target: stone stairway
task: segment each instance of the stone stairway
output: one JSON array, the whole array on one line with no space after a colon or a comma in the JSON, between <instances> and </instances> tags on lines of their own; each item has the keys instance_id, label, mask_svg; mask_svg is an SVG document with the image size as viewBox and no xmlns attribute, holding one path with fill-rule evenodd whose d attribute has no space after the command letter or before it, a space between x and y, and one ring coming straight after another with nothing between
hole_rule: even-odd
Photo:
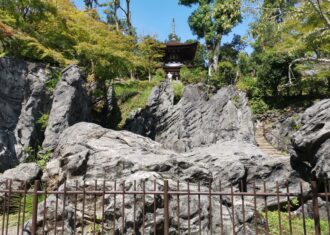
<instances>
[{"instance_id":1,"label":"stone stairway","mask_svg":"<svg viewBox=\"0 0 330 235\"><path fill-rule=\"evenodd\" d=\"M289 156L281 152L275 148L266 140L264 136L263 129L262 125L257 125L256 130L256 142L258 146L263 152L272 157L284 157L284 156L288 157Z\"/></svg>"}]
</instances>

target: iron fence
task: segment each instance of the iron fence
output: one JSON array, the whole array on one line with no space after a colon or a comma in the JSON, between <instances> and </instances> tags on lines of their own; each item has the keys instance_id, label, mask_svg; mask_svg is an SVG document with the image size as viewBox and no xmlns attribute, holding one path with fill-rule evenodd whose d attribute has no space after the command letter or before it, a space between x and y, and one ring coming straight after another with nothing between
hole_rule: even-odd
<instances>
[{"instance_id":1,"label":"iron fence","mask_svg":"<svg viewBox=\"0 0 330 235\"><path fill-rule=\"evenodd\" d=\"M1 234L33 234L170 234L305 234L330 234L329 192L330 184L327 180L323 183L312 181L308 190L304 189L303 183L298 184L299 191L290 192L289 183L280 185L277 181L272 187L268 187L265 182L251 183L241 182L224 188L222 182L205 182L184 183L167 180L116 182L101 181L85 182L72 181L63 183L59 186L42 185L38 180L32 185L7 180L0 185L1 205L0 212ZM320 206L322 211L320 218Z\"/></svg>"}]
</instances>

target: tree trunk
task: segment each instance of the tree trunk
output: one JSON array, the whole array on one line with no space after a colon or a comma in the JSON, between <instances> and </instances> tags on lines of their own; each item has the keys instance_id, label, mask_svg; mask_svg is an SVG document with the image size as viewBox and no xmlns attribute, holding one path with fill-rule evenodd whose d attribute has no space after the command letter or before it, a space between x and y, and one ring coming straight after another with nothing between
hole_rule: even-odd
<instances>
[{"instance_id":1,"label":"tree trunk","mask_svg":"<svg viewBox=\"0 0 330 235\"><path fill-rule=\"evenodd\" d=\"M219 57L221 45L221 40L219 39L215 46L213 53L213 70L216 75L218 72Z\"/></svg>"}]
</instances>

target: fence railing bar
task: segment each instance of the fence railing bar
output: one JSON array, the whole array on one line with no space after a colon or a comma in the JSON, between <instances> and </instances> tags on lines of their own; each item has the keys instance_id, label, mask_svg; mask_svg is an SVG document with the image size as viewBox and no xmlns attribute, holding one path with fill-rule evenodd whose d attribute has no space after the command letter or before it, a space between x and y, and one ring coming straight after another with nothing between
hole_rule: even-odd
<instances>
[{"instance_id":1,"label":"fence railing bar","mask_svg":"<svg viewBox=\"0 0 330 235\"><path fill-rule=\"evenodd\" d=\"M62 212L62 235L64 235L64 231L65 219L65 212L66 204L65 206L66 202L66 195L67 185L65 180L63 187L64 187L63 191L64 189L63 198L63 203L62 207L63 205Z\"/></svg>"},{"instance_id":2,"label":"fence railing bar","mask_svg":"<svg viewBox=\"0 0 330 235\"><path fill-rule=\"evenodd\" d=\"M19 206L18 215L17 226L17 230L16 234L19 235L20 226L21 214L22 199L22 195L23 194L19 193ZM23 186L23 182L20 183L20 188L24 188L21 186Z\"/></svg>"},{"instance_id":3,"label":"fence railing bar","mask_svg":"<svg viewBox=\"0 0 330 235\"><path fill-rule=\"evenodd\" d=\"M11 197L12 193L12 180L9 180L9 189L8 198L7 213L6 229L6 233L4 234L8 235L9 222L10 212Z\"/></svg>"},{"instance_id":4,"label":"fence railing bar","mask_svg":"<svg viewBox=\"0 0 330 235\"><path fill-rule=\"evenodd\" d=\"M116 194L113 194L114 198L114 207L113 222L113 226L114 232L116 235ZM117 186L117 182L115 179L114 184L114 189L116 192Z\"/></svg>"},{"instance_id":5,"label":"fence railing bar","mask_svg":"<svg viewBox=\"0 0 330 235\"><path fill-rule=\"evenodd\" d=\"M330 220L329 205L329 198L327 194L326 195L326 208L327 212L328 226L328 232L330 235ZM328 192L330 188L329 189L330 184L329 186L329 181L327 178L324 183L325 187L325 191L326 193Z\"/></svg>"},{"instance_id":6,"label":"fence railing bar","mask_svg":"<svg viewBox=\"0 0 330 235\"><path fill-rule=\"evenodd\" d=\"M254 207L254 216L255 214L254 218L255 234L258 235L258 219L257 221L258 216L257 205L256 196L257 194L256 189L256 185L254 181L253 184L253 191L254 195L253 199Z\"/></svg>"},{"instance_id":7,"label":"fence railing bar","mask_svg":"<svg viewBox=\"0 0 330 235\"><path fill-rule=\"evenodd\" d=\"M224 233L223 217L222 204L223 199L222 201L222 195L218 196L220 197L220 227L221 235L225 234ZM219 191L222 191L222 187L221 180L219 180Z\"/></svg>"},{"instance_id":8,"label":"fence railing bar","mask_svg":"<svg viewBox=\"0 0 330 235\"><path fill-rule=\"evenodd\" d=\"M153 213L154 229L153 229L154 231L154 235L156 235L156 209L157 211L156 202L156 194L154 194L154 199L153 208L154 206ZM154 191L156 191L156 181L154 178L153 183L154 187Z\"/></svg>"},{"instance_id":9,"label":"fence railing bar","mask_svg":"<svg viewBox=\"0 0 330 235\"><path fill-rule=\"evenodd\" d=\"M44 213L43 214L43 224L42 233L43 235L45 234L46 218L47 211L46 210L47 194L47 187L45 184L44 194L43 209Z\"/></svg>"},{"instance_id":10,"label":"fence railing bar","mask_svg":"<svg viewBox=\"0 0 330 235\"><path fill-rule=\"evenodd\" d=\"M37 179L34 184L34 193L35 191L33 198L32 216L31 229L31 234L35 235L37 231L37 227L38 205L38 195L37 193L39 185L39 181Z\"/></svg>"},{"instance_id":11,"label":"fence railing bar","mask_svg":"<svg viewBox=\"0 0 330 235\"><path fill-rule=\"evenodd\" d=\"M318 200L318 188L317 183L314 179L311 183L312 195L313 211L314 225L315 231L315 235L319 235L321 234L320 223L319 211Z\"/></svg>"},{"instance_id":12,"label":"fence railing bar","mask_svg":"<svg viewBox=\"0 0 330 235\"><path fill-rule=\"evenodd\" d=\"M77 219L77 208L78 194L75 194L74 197L74 224L73 231L74 235L76 235L77 229L76 225ZM75 187L77 191L78 189L78 182L76 179L75 183Z\"/></svg>"},{"instance_id":13,"label":"fence railing bar","mask_svg":"<svg viewBox=\"0 0 330 235\"><path fill-rule=\"evenodd\" d=\"M243 234L246 235L246 231L245 218L245 207L244 196L241 196L242 204L242 209L243 225ZM242 179L240 182L241 189L242 193L244 191L244 187Z\"/></svg>"},{"instance_id":14,"label":"fence railing bar","mask_svg":"<svg viewBox=\"0 0 330 235\"><path fill-rule=\"evenodd\" d=\"M24 195L23 204L23 208L22 223L21 234L23 235L24 231L25 221L25 216L26 204L26 200L27 192L26 194L27 190L27 184L25 181L24 186Z\"/></svg>"},{"instance_id":15,"label":"fence railing bar","mask_svg":"<svg viewBox=\"0 0 330 235\"><path fill-rule=\"evenodd\" d=\"M301 199L302 208L303 224L303 229L304 235L307 235L306 227L305 212L304 202L303 193L303 186L301 181L300 184L300 192L302 196Z\"/></svg>"},{"instance_id":16,"label":"fence railing bar","mask_svg":"<svg viewBox=\"0 0 330 235\"><path fill-rule=\"evenodd\" d=\"M83 181L83 195L82 210L81 226L81 230L82 232L80 233L84 234L84 223L85 211L85 207L86 193L85 194L86 187L86 183L87 182Z\"/></svg>"},{"instance_id":17,"label":"fence railing bar","mask_svg":"<svg viewBox=\"0 0 330 235\"><path fill-rule=\"evenodd\" d=\"M102 200L101 204L102 202L101 208L102 206L102 214L101 229L101 234L104 234L104 230L105 214L105 194L104 192L102 196ZM104 181L103 179L103 191L105 191L106 183L105 179ZM135 223L135 216L133 220Z\"/></svg>"},{"instance_id":18,"label":"fence railing bar","mask_svg":"<svg viewBox=\"0 0 330 235\"><path fill-rule=\"evenodd\" d=\"M136 194L134 194L134 198L133 213L133 231L134 235L136 235ZM134 180L133 188L135 192L136 190L136 180Z\"/></svg>"},{"instance_id":19,"label":"fence railing bar","mask_svg":"<svg viewBox=\"0 0 330 235\"><path fill-rule=\"evenodd\" d=\"M96 211L96 207L97 197L95 193L94 195L94 207L93 222L93 234L95 235L96 233L96 218L97 220ZM95 190L96 192L97 190L97 180L95 180L95 186L94 184Z\"/></svg>"},{"instance_id":20,"label":"fence railing bar","mask_svg":"<svg viewBox=\"0 0 330 235\"><path fill-rule=\"evenodd\" d=\"M145 186L145 182L144 180L142 184L143 190L143 201L142 216L142 235L146 234L145 233L145 213L146 201L146 197L145 199L146 194L145 191L146 193ZM165 215L165 207L164 209L164 217ZM164 220L165 222L165 217ZM165 180L164 183L165 184ZM165 187L165 185L163 186ZM165 201L165 199L163 200ZM165 202L163 203L165 204ZM165 228L165 225L164 226Z\"/></svg>"},{"instance_id":21,"label":"fence railing bar","mask_svg":"<svg viewBox=\"0 0 330 235\"><path fill-rule=\"evenodd\" d=\"M123 181L122 184L122 206L121 210L122 216L121 215L122 221L122 229L121 227L122 234L125 234L125 181Z\"/></svg>"},{"instance_id":22,"label":"fence railing bar","mask_svg":"<svg viewBox=\"0 0 330 235\"><path fill-rule=\"evenodd\" d=\"M277 198L278 214L279 230L279 234L282 235L282 231L281 220L281 215L280 200L279 189L279 185L277 181L276 182L276 186Z\"/></svg>"},{"instance_id":23,"label":"fence railing bar","mask_svg":"<svg viewBox=\"0 0 330 235\"><path fill-rule=\"evenodd\" d=\"M235 227L235 214L234 201L234 197L233 186L231 183L230 187L231 191L231 202L232 216L231 214L232 220L232 225L233 233L234 235L236 234Z\"/></svg>"},{"instance_id":24,"label":"fence railing bar","mask_svg":"<svg viewBox=\"0 0 330 235\"><path fill-rule=\"evenodd\" d=\"M6 214L6 202L7 194L5 191L3 199L2 214L2 233L0 234L4 235L5 230L3 229L5 229L5 225L6 221L5 222ZM6 180L5 186L7 189L8 184L8 180Z\"/></svg>"},{"instance_id":25,"label":"fence railing bar","mask_svg":"<svg viewBox=\"0 0 330 235\"><path fill-rule=\"evenodd\" d=\"M209 204L209 216L210 230L210 234L212 235L213 233L213 223L212 219L213 221L212 214L212 193L211 195L212 187L212 182L210 179L208 187L209 196L208 194Z\"/></svg>"},{"instance_id":26,"label":"fence railing bar","mask_svg":"<svg viewBox=\"0 0 330 235\"><path fill-rule=\"evenodd\" d=\"M291 212L291 203L290 196L287 196L287 210L289 223L289 227L290 235L292 235L293 232L292 227ZM289 195L289 183L287 180L286 185L287 192Z\"/></svg>"},{"instance_id":27,"label":"fence railing bar","mask_svg":"<svg viewBox=\"0 0 330 235\"><path fill-rule=\"evenodd\" d=\"M264 196L265 213L266 223L266 229L265 227L266 233L268 235L269 233L269 228L268 213L268 207L267 200L267 196ZM263 191L266 193L267 190L266 183L267 182L263 181Z\"/></svg>"},{"instance_id":28,"label":"fence railing bar","mask_svg":"<svg viewBox=\"0 0 330 235\"><path fill-rule=\"evenodd\" d=\"M56 196L55 201L55 227L54 225L55 229L54 234L56 235L57 233L57 224L58 210L58 200L59 194L54 195ZM58 186L58 183L57 184Z\"/></svg>"},{"instance_id":29,"label":"fence railing bar","mask_svg":"<svg viewBox=\"0 0 330 235\"><path fill-rule=\"evenodd\" d=\"M179 235L180 235L180 196L178 193L177 198L177 224L178 222L177 227L177 231ZM180 183L181 182L177 181L177 189L179 192L180 188Z\"/></svg>"},{"instance_id":30,"label":"fence railing bar","mask_svg":"<svg viewBox=\"0 0 330 235\"><path fill-rule=\"evenodd\" d=\"M198 195L198 223L199 231L199 235L201 235L201 231L202 233L201 228L201 204L200 195ZM198 181L198 192L200 192L200 181Z\"/></svg>"},{"instance_id":31,"label":"fence railing bar","mask_svg":"<svg viewBox=\"0 0 330 235\"><path fill-rule=\"evenodd\" d=\"M187 189L188 193L187 197L188 209L187 207L188 211L188 235L192 234L191 233L190 222L191 224L190 217L190 185L188 181L187 184Z\"/></svg>"},{"instance_id":32,"label":"fence railing bar","mask_svg":"<svg viewBox=\"0 0 330 235\"><path fill-rule=\"evenodd\" d=\"M169 187L168 180L164 180L164 235L169 235L169 193L168 195Z\"/></svg>"},{"instance_id":33,"label":"fence railing bar","mask_svg":"<svg viewBox=\"0 0 330 235\"><path fill-rule=\"evenodd\" d=\"M294 197L298 197L302 194L292 192L288 193L264 192L257 192L256 196L261 198L266 196L269 197L289 197L287 196ZM93 195L95 194L100 196L104 194L109 195L121 195L123 191L85 191L86 195ZM125 194L128 195L143 195L144 193L148 195L152 195L157 194L155 195L163 194L163 191L126 191ZM242 196L248 197L249 196L254 196L254 192L233 192L233 196L237 197ZM219 191L220 192L211 192L211 196L232 196L231 192ZM187 195L188 191L169 191L168 194L172 196L181 195ZM194 196L200 195L203 196L208 196L210 192L203 192L191 191L189 195ZM68 195L83 194L84 192L79 190L67 190L66 194ZM48 191L48 194L56 195L57 194L64 194L64 191ZM319 192L321 193L317 193L318 197L326 197L326 196L330 197L330 192L326 193ZM25 193L24 190L12 190L12 192L17 193ZM28 195L32 195L35 193L32 191L27 191L26 194ZM9 193L9 190L0 190L0 193ZM39 195L43 195L45 191L38 191L37 194Z\"/></svg>"}]
</instances>

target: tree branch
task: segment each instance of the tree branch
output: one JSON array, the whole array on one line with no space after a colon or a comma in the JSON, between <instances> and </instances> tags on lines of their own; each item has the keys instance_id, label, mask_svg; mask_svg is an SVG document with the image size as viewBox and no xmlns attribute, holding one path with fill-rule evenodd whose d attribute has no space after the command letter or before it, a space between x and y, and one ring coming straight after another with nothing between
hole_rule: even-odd
<instances>
[{"instance_id":1,"label":"tree branch","mask_svg":"<svg viewBox=\"0 0 330 235\"><path fill-rule=\"evenodd\" d=\"M330 59L328 58L323 58L307 57L301 57L303 58L298 58L292 61L289 65L288 77L289 79L289 85L293 85L292 80L292 76L294 79L294 74L292 70L292 66L297 63L305 62L310 61L318 62L323 63L330 63Z\"/></svg>"},{"instance_id":2,"label":"tree branch","mask_svg":"<svg viewBox=\"0 0 330 235\"><path fill-rule=\"evenodd\" d=\"M312 6L316 12L318 12L323 19L327 27L330 29L330 19L325 15L323 11L319 0L317 0L317 3L316 3L312 0L308 0L308 1Z\"/></svg>"}]
</instances>

